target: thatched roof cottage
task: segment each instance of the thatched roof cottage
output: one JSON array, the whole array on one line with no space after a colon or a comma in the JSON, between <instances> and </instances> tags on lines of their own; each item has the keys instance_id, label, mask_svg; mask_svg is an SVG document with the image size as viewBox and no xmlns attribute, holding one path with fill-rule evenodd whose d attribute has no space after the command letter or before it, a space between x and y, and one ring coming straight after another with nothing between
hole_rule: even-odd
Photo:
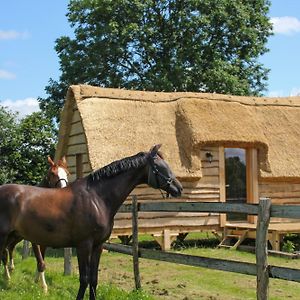
<instances>
[{"instance_id":1,"label":"thatched roof cottage","mask_svg":"<svg viewBox=\"0 0 300 300\"><path fill-rule=\"evenodd\" d=\"M214 94L182 92L171 93L135 91L102 88L83 85L69 87L62 113L56 157L66 154L71 173L71 180L85 175L115 160L149 149L153 144L162 143L164 156L183 183L185 193L182 197L188 201L226 201L226 154L226 149L238 148L244 150L244 160L246 167L246 202L256 203L261 196L271 197L275 203L300 203L300 97L277 98L243 97ZM140 223L145 232L150 232L157 235L164 230L169 230L171 235L204 229L217 230L229 223L225 216L202 214L175 214L166 213L155 216L147 214ZM141 201L158 199L160 194L146 187L138 187L134 193L138 194ZM128 222L123 218L117 216L115 230L116 235L127 235ZM248 218L244 223L253 224L255 218Z\"/></svg>"}]
</instances>

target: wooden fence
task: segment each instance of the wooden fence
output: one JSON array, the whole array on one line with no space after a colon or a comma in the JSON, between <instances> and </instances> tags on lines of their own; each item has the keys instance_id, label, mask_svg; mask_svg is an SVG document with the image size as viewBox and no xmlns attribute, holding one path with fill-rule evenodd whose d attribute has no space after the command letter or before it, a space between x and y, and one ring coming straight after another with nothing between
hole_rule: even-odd
<instances>
[{"instance_id":1,"label":"wooden fence","mask_svg":"<svg viewBox=\"0 0 300 300\"><path fill-rule=\"evenodd\" d=\"M142 203L137 203L137 199L134 195L132 204L128 204L121 207L120 212L132 212L133 246L127 246L118 244L108 243L104 244L105 249L133 256L133 265L135 281L135 285L138 290L141 286L139 270L139 258L143 258L201 267L245 274L249 275L253 275L257 277L257 300L267 300L269 291L269 278L276 278L280 279L300 282L300 270L289 268L273 266L268 264L267 238L269 222L271 217L288 218L293 218L300 219L300 206L294 205L271 205L271 200L267 198L260 199L259 204L242 204L220 203L201 203L181 202L172 203L168 202ZM149 212L157 211L164 212L204 212L227 213L245 213L258 216L257 224L256 243L256 264L236 261L195 256L138 248L138 211Z\"/></svg>"}]
</instances>

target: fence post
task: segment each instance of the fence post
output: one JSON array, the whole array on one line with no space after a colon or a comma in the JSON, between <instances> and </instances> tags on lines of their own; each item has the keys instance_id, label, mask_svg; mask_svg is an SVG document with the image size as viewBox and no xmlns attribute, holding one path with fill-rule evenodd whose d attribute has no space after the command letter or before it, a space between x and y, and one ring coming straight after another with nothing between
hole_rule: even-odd
<instances>
[{"instance_id":1,"label":"fence post","mask_svg":"<svg viewBox=\"0 0 300 300\"><path fill-rule=\"evenodd\" d=\"M71 275L72 273L72 248L64 248L64 275Z\"/></svg>"},{"instance_id":2,"label":"fence post","mask_svg":"<svg viewBox=\"0 0 300 300\"><path fill-rule=\"evenodd\" d=\"M29 241L25 240L23 242L22 257L22 259L24 259L28 258L30 252Z\"/></svg>"},{"instance_id":3,"label":"fence post","mask_svg":"<svg viewBox=\"0 0 300 300\"><path fill-rule=\"evenodd\" d=\"M257 300L267 300L269 292L269 279L268 256L268 251L267 247L268 243L268 229L270 220L271 200L268 198L261 198L259 202L258 211L258 215L256 237L256 255L257 277Z\"/></svg>"},{"instance_id":4,"label":"fence post","mask_svg":"<svg viewBox=\"0 0 300 300\"><path fill-rule=\"evenodd\" d=\"M141 284L139 268L139 259L138 238L138 206L137 199L136 195L133 195L132 200L132 240L133 244L132 248L133 256L133 266L134 272L135 286L136 290L140 289L141 288Z\"/></svg>"}]
</instances>

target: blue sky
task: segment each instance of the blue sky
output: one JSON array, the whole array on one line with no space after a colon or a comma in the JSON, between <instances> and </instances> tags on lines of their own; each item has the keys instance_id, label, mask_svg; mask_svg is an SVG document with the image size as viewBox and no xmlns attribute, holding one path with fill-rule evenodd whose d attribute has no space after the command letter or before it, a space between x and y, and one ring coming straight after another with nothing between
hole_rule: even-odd
<instances>
[{"instance_id":1,"label":"blue sky","mask_svg":"<svg viewBox=\"0 0 300 300\"><path fill-rule=\"evenodd\" d=\"M7 106L12 110L21 111L21 115L37 110L37 97L45 95L44 89L48 82L49 78L58 79L60 74L58 58L54 48L56 39L63 35L72 36L73 31L68 24L66 16L68 0L53 0L49 1L33 0L12 0L6 1L2 0L0 14L0 104ZM300 95L300 61L299 57L300 41L300 0L271 0L270 17L274 23L274 36L270 37L268 44L269 52L260 59L271 71L269 76L267 96L281 96Z\"/></svg>"}]
</instances>

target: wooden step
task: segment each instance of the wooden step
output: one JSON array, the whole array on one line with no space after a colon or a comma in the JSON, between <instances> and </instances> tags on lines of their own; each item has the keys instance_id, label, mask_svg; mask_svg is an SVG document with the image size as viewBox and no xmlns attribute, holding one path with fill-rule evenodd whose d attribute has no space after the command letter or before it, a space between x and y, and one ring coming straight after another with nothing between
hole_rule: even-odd
<instances>
[{"instance_id":1,"label":"wooden step","mask_svg":"<svg viewBox=\"0 0 300 300\"><path fill-rule=\"evenodd\" d=\"M227 234L227 238L235 238L239 239L242 235L233 234L229 234L228 236Z\"/></svg>"},{"instance_id":2,"label":"wooden step","mask_svg":"<svg viewBox=\"0 0 300 300\"><path fill-rule=\"evenodd\" d=\"M223 245L218 245L219 248L227 248L231 249L233 247L231 245L227 245L221 244Z\"/></svg>"},{"instance_id":3,"label":"wooden step","mask_svg":"<svg viewBox=\"0 0 300 300\"><path fill-rule=\"evenodd\" d=\"M241 233L243 234L234 234L231 232L225 236L218 246L219 247L223 247L233 249L237 249L238 246L243 242L247 235L248 231L249 230L246 230ZM232 241L232 239L236 239L236 240L233 245L231 244L230 246L230 244Z\"/></svg>"}]
</instances>

